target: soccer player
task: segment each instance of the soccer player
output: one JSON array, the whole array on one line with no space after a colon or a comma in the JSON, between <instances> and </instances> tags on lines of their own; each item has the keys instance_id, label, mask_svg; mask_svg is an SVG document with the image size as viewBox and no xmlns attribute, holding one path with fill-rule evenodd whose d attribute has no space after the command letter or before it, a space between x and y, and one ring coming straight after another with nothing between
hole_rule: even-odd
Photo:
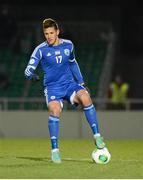
<instances>
[{"instance_id":1,"label":"soccer player","mask_svg":"<svg viewBox=\"0 0 143 180\"><path fill-rule=\"evenodd\" d=\"M84 81L74 54L74 47L73 43L69 40L63 39L59 37L60 30L56 21L50 18L43 20L43 32L45 37L45 41L36 47L31 56L28 64L25 70L25 75L27 79L39 80L39 77L35 73L36 68L40 62L41 64L44 75L43 81L44 91L46 99L47 106L49 111L48 125L51 142L51 158L54 163L61 163L61 160L58 143L59 129L59 124L60 116L63 106L63 100L67 100L69 102L73 105L81 104L87 120L91 128L95 142L96 147L100 149L104 148L105 144L99 130L97 117L96 116L96 111L89 94L84 83Z\"/></svg>"}]
</instances>

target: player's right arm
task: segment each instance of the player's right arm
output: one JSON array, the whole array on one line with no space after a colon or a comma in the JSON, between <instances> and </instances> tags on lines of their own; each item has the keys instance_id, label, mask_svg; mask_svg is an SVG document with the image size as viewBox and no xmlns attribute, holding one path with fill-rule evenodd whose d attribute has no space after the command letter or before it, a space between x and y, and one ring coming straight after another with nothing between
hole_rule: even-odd
<instances>
[{"instance_id":1,"label":"player's right arm","mask_svg":"<svg viewBox=\"0 0 143 180\"><path fill-rule=\"evenodd\" d=\"M31 79L36 77L37 75L36 76L35 71L38 65L40 60L41 60L42 56L42 54L41 50L37 47L37 49L36 47L32 54L29 61L27 66L25 70L25 74L24 72L26 79L31 80Z\"/></svg>"}]
</instances>

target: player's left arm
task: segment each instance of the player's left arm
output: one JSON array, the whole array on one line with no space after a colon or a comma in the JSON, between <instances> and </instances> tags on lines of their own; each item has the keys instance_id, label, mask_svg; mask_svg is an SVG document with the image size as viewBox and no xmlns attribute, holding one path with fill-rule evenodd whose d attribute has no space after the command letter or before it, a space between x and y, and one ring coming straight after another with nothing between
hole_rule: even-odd
<instances>
[{"instance_id":1,"label":"player's left arm","mask_svg":"<svg viewBox=\"0 0 143 180\"><path fill-rule=\"evenodd\" d=\"M79 84L84 87L85 87L85 88L89 93L90 95L90 90L89 89L85 83L82 75L78 64L75 58L74 50L74 46L72 46L72 49L69 62L70 66L70 68L74 77L78 83Z\"/></svg>"},{"instance_id":2,"label":"player's left arm","mask_svg":"<svg viewBox=\"0 0 143 180\"><path fill-rule=\"evenodd\" d=\"M83 76L82 75L78 64L76 60L73 60L75 61L68 63L70 64L70 68L75 79L78 83L79 84L84 84Z\"/></svg>"},{"instance_id":3,"label":"player's left arm","mask_svg":"<svg viewBox=\"0 0 143 180\"><path fill-rule=\"evenodd\" d=\"M75 78L78 83L79 84L85 88L88 92L90 95L90 90L89 89L85 83L83 79L83 77L80 71L80 69L77 62L76 61L76 60L72 62L70 62L70 67L73 74Z\"/></svg>"},{"instance_id":4,"label":"player's left arm","mask_svg":"<svg viewBox=\"0 0 143 180\"><path fill-rule=\"evenodd\" d=\"M72 46L69 62L70 68L73 75L75 79L79 84L83 85L84 83L83 77L80 70L79 66L75 58L74 49L73 43Z\"/></svg>"}]
</instances>

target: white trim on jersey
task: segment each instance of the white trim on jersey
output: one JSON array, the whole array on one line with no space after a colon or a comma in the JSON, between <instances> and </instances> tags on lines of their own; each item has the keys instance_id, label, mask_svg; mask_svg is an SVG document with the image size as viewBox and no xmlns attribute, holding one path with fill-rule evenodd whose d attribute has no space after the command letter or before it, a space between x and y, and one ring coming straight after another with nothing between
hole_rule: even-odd
<instances>
[{"instance_id":1,"label":"white trim on jersey","mask_svg":"<svg viewBox=\"0 0 143 180\"><path fill-rule=\"evenodd\" d=\"M38 50L39 50L40 58L41 60L42 56L42 53L40 49L38 48L40 47L36 47L31 56L33 58L38 59L40 59L35 56Z\"/></svg>"},{"instance_id":2,"label":"white trim on jersey","mask_svg":"<svg viewBox=\"0 0 143 180\"><path fill-rule=\"evenodd\" d=\"M44 42L42 43L35 48L31 56L35 58L36 60L37 58L35 55L39 49L40 56L40 59L42 59L42 53L40 49L42 47L48 45L46 44L48 43Z\"/></svg>"},{"instance_id":3,"label":"white trim on jersey","mask_svg":"<svg viewBox=\"0 0 143 180\"><path fill-rule=\"evenodd\" d=\"M69 59L69 62L73 62L77 60L75 58L72 60Z\"/></svg>"},{"instance_id":4,"label":"white trim on jersey","mask_svg":"<svg viewBox=\"0 0 143 180\"><path fill-rule=\"evenodd\" d=\"M36 68L34 66L28 65L26 69L25 70L25 75L30 76L33 74L31 73L30 70L31 67L34 71Z\"/></svg>"},{"instance_id":5,"label":"white trim on jersey","mask_svg":"<svg viewBox=\"0 0 143 180\"><path fill-rule=\"evenodd\" d=\"M72 52L74 47L72 41L67 39L62 39L63 42L66 42L71 44L72 46L71 52Z\"/></svg>"},{"instance_id":6,"label":"white trim on jersey","mask_svg":"<svg viewBox=\"0 0 143 180\"><path fill-rule=\"evenodd\" d=\"M72 45L72 41L67 39L60 39L64 42L71 43Z\"/></svg>"},{"instance_id":7,"label":"white trim on jersey","mask_svg":"<svg viewBox=\"0 0 143 180\"><path fill-rule=\"evenodd\" d=\"M82 77L82 75L78 64L76 60L75 61L76 64L81 77Z\"/></svg>"}]
</instances>

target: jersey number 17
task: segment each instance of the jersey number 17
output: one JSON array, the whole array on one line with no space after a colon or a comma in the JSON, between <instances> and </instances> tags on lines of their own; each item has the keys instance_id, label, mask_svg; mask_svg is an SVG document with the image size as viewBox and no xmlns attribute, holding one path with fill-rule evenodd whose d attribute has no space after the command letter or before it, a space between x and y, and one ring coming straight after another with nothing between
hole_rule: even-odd
<instances>
[{"instance_id":1,"label":"jersey number 17","mask_svg":"<svg viewBox=\"0 0 143 180\"><path fill-rule=\"evenodd\" d=\"M61 63L62 61L62 56L60 55L58 56L56 56L56 61L57 63Z\"/></svg>"}]
</instances>

